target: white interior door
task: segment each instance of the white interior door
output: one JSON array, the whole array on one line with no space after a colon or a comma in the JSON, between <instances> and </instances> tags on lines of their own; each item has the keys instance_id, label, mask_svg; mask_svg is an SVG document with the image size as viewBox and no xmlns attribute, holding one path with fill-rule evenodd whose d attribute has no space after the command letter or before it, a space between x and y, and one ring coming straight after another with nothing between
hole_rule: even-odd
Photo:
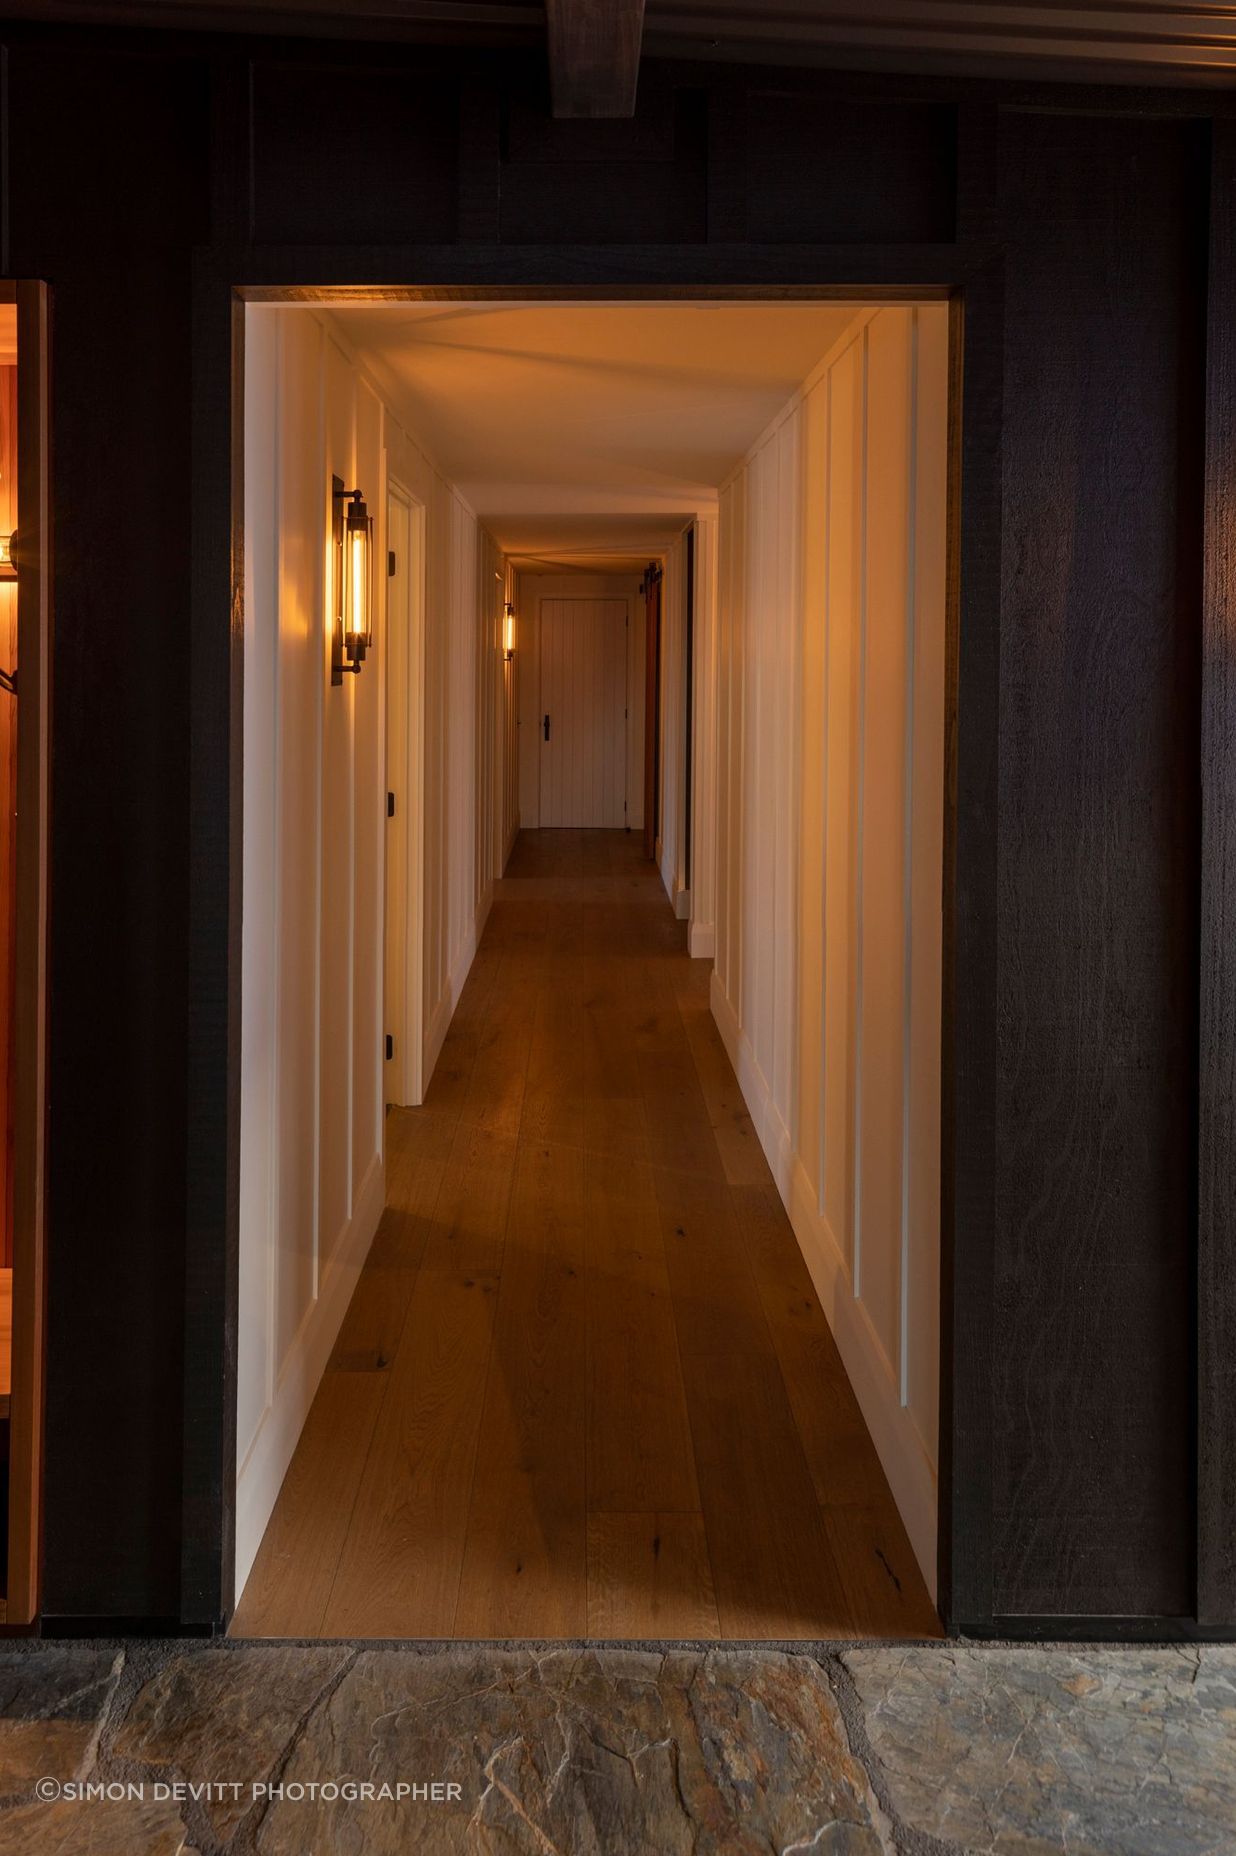
<instances>
[{"instance_id":1,"label":"white interior door","mask_svg":"<svg viewBox=\"0 0 1236 1856\"><path fill-rule=\"evenodd\" d=\"M628 600L619 598L543 599L540 618L541 677L540 822L543 827L601 827L621 829L625 823Z\"/></svg>"}]
</instances>

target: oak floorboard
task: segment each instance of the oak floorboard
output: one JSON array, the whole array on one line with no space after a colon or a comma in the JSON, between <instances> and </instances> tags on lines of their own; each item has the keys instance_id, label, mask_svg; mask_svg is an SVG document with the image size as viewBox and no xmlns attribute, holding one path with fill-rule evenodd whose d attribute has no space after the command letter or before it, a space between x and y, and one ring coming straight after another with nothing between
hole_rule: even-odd
<instances>
[{"instance_id":1,"label":"oak floorboard","mask_svg":"<svg viewBox=\"0 0 1236 1856\"><path fill-rule=\"evenodd\" d=\"M476 1459L454 1634L463 1638L583 1635L586 1629L585 1296L583 1153L578 1149L520 1142L513 1187L484 1408Z\"/></svg>"},{"instance_id":2,"label":"oak floorboard","mask_svg":"<svg viewBox=\"0 0 1236 1856\"><path fill-rule=\"evenodd\" d=\"M888 1485L829 1325L775 1187L733 1188L731 1195L779 1362L821 1505L891 1501Z\"/></svg>"},{"instance_id":3,"label":"oak floorboard","mask_svg":"<svg viewBox=\"0 0 1236 1856\"><path fill-rule=\"evenodd\" d=\"M642 1086L637 1058L625 1034L624 1010L621 1006L585 1003L582 1016L583 1107L583 1144L589 1152L622 1156L634 1162L647 1162L649 1143Z\"/></svg>"},{"instance_id":4,"label":"oak floorboard","mask_svg":"<svg viewBox=\"0 0 1236 1856\"><path fill-rule=\"evenodd\" d=\"M722 1179L663 1167L652 1169L680 1348L683 1356L752 1354L773 1361L773 1343L727 1184Z\"/></svg>"},{"instance_id":5,"label":"oak floorboard","mask_svg":"<svg viewBox=\"0 0 1236 1856\"><path fill-rule=\"evenodd\" d=\"M537 955L520 957L513 953L504 957L500 976L478 1040L473 1065L460 1109L460 1119L500 1136L512 1138L518 1134L522 1114L536 1003L535 985L529 983L528 960L538 961Z\"/></svg>"},{"instance_id":6,"label":"oak floorboard","mask_svg":"<svg viewBox=\"0 0 1236 1856\"><path fill-rule=\"evenodd\" d=\"M942 1629L891 1493L880 1499L826 1507L823 1511L826 1531L850 1608L855 1636L941 1637Z\"/></svg>"},{"instance_id":7,"label":"oak floorboard","mask_svg":"<svg viewBox=\"0 0 1236 1856\"><path fill-rule=\"evenodd\" d=\"M616 1512L590 1511L588 1522L588 1586L587 1635L594 1639L718 1639L721 1634L704 1525L699 1513Z\"/></svg>"},{"instance_id":8,"label":"oak floorboard","mask_svg":"<svg viewBox=\"0 0 1236 1856\"><path fill-rule=\"evenodd\" d=\"M252 1636L807 1639L928 1636L940 1629L875 1450L709 1011L707 963L691 962L656 871L628 833L521 833L421 1108L387 1111L387 1204L232 1627Z\"/></svg>"},{"instance_id":9,"label":"oak floorboard","mask_svg":"<svg viewBox=\"0 0 1236 1856\"><path fill-rule=\"evenodd\" d=\"M589 1511L698 1510L699 1500L673 1305L660 1225L660 1212L650 1169L622 1158L585 1154L585 1191L588 1383L587 1490Z\"/></svg>"},{"instance_id":10,"label":"oak floorboard","mask_svg":"<svg viewBox=\"0 0 1236 1856\"><path fill-rule=\"evenodd\" d=\"M315 1637L323 1634L327 1606L353 1513L363 1467L387 1388L386 1375L327 1370L315 1397L230 1628L231 1637Z\"/></svg>"},{"instance_id":11,"label":"oak floorboard","mask_svg":"<svg viewBox=\"0 0 1236 1856\"><path fill-rule=\"evenodd\" d=\"M585 1120L586 1022L578 997L578 988L565 980L563 984L543 987L537 996L525 1082L520 1132L525 1141L583 1146Z\"/></svg>"},{"instance_id":12,"label":"oak floorboard","mask_svg":"<svg viewBox=\"0 0 1236 1856\"><path fill-rule=\"evenodd\" d=\"M413 1154L406 1157L388 1191L388 1201L331 1353L331 1365L340 1370L386 1370L395 1356L447 1168L443 1161L422 1159Z\"/></svg>"},{"instance_id":13,"label":"oak floorboard","mask_svg":"<svg viewBox=\"0 0 1236 1856\"><path fill-rule=\"evenodd\" d=\"M655 1052L640 1051L638 1062L651 1161L655 1166L700 1173L724 1184L725 1172L693 1059L679 1020L679 1041Z\"/></svg>"},{"instance_id":14,"label":"oak floorboard","mask_svg":"<svg viewBox=\"0 0 1236 1856\"><path fill-rule=\"evenodd\" d=\"M772 1185L772 1176L751 1117L711 1012L706 1007L685 1006L681 1008L690 1050L725 1177L730 1184Z\"/></svg>"},{"instance_id":15,"label":"oak floorboard","mask_svg":"<svg viewBox=\"0 0 1236 1856\"><path fill-rule=\"evenodd\" d=\"M351 1637L450 1637L453 1628L476 1448L489 1365L507 1211L515 1165L514 1143L461 1126L443 1185L383 1408L370 1447L325 1619L326 1634Z\"/></svg>"},{"instance_id":16,"label":"oak floorboard","mask_svg":"<svg viewBox=\"0 0 1236 1856\"><path fill-rule=\"evenodd\" d=\"M855 1615L837 1566L777 1362L770 1356L737 1354L728 1359L713 1355L683 1361L704 1518L722 1633L729 1640L850 1638L854 1633Z\"/></svg>"}]
</instances>

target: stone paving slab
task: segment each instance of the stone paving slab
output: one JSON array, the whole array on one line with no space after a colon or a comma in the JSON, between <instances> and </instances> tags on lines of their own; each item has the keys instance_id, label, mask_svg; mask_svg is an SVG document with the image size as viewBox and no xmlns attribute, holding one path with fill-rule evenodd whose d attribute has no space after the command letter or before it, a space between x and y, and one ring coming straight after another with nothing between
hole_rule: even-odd
<instances>
[{"instance_id":1,"label":"stone paving slab","mask_svg":"<svg viewBox=\"0 0 1236 1856\"><path fill-rule=\"evenodd\" d=\"M0 1654L0 1856L348 1856L357 1851L491 1852L495 1856L808 1856L1223 1856L1236 1855L1236 1649L1000 1646L702 1646L14 1644ZM369 1798L320 1794L333 1783L373 1788ZM389 1795L397 1785L438 1786L436 1795ZM68 1788L85 1783L108 1793L83 1800Z\"/></svg>"},{"instance_id":2,"label":"stone paving slab","mask_svg":"<svg viewBox=\"0 0 1236 1856\"><path fill-rule=\"evenodd\" d=\"M871 1648L844 1652L841 1660L852 1680L877 1786L899 1821L966 1851L1081 1856L1213 1856L1236 1851L1236 1647L1075 1650L1034 1646L976 1648L940 1645L927 1649Z\"/></svg>"}]
</instances>

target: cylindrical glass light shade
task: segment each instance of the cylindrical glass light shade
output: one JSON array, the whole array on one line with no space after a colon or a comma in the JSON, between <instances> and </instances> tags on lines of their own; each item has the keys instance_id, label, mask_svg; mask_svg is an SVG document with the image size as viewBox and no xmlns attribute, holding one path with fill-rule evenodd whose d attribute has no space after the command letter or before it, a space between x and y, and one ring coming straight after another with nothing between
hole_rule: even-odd
<instances>
[{"instance_id":1,"label":"cylindrical glass light shade","mask_svg":"<svg viewBox=\"0 0 1236 1856\"><path fill-rule=\"evenodd\" d=\"M508 603L506 607L505 616L504 645L506 657L509 659L513 656L515 637L514 633L515 617L513 606Z\"/></svg>"},{"instance_id":2,"label":"cylindrical glass light shade","mask_svg":"<svg viewBox=\"0 0 1236 1856\"><path fill-rule=\"evenodd\" d=\"M343 574L343 625L345 650L352 661L359 661L372 644L372 522L360 493L355 491L348 503L345 526Z\"/></svg>"}]
</instances>

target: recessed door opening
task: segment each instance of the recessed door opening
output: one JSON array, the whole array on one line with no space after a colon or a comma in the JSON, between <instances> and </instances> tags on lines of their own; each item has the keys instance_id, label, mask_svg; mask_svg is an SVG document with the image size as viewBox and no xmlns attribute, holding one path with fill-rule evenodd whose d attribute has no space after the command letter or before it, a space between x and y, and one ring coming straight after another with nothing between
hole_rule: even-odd
<instances>
[{"instance_id":1,"label":"recessed door opening","mask_svg":"<svg viewBox=\"0 0 1236 1856\"><path fill-rule=\"evenodd\" d=\"M236 1634L269 1637L831 1639L936 1635L937 1504L950 306L788 299L338 302L252 302L245 311L245 754Z\"/></svg>"}]
</instances>

